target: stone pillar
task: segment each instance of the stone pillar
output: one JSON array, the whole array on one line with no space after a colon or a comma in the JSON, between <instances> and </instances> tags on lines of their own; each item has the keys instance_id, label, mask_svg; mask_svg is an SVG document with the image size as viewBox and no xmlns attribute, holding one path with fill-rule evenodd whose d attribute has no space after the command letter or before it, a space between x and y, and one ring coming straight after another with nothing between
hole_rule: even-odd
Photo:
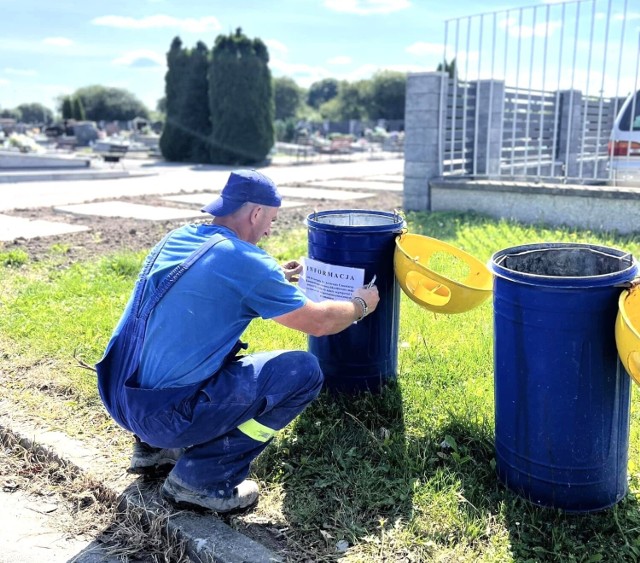
<instances>
[{"instance_id":1,"label":"stone pillar","mask_svg":"<svg viewBox=\"0 0 640 563\"><path fill-rule=\"evenodd\" d=\"M563 163L565 177L577 177L579 174L579 168L578 157L580 153L583 124L583 104L581 91L577 90L565 90L559 92L559 100L560 106L559 111L557 160Z\"/></svg>"},{"instance_id":2,"label":"stone pillar","mask_svg":"<svg viewBox=\"0 0 640 563\"><path fill-rule=\"evenodd\" d=\"M444 128L448 79L448 74L441 72L408 74L405 107L404 170L404 187L403 208L408 211L424 211L430 209L430 197L429 180L442 174L442 159L441 148L444 141ZM444 98L442 102L440 98L443 92ZM443 131L439 130L442 121Z\"/></svg>"},{"instance_id":3,"label":"stone pillar","mask_svg":"<svg viewBox=\"0 0 640 563\"><path fill-rule=\"evenodd\" d=\"M504 104L505 82L498 80L481 80L475 81L476 89L477 134L474 143L476 151L473 157L475 164L475 174L495 178L500 175L500 166L502 146L501 132L504 116Z\"/></svg>"}]
</instances>

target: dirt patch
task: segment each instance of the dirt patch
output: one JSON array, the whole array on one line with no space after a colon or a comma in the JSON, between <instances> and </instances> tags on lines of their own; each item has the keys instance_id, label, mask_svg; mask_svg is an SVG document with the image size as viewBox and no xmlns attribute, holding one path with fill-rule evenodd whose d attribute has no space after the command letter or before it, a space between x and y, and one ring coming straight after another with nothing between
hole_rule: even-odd
<instances>
[{"instance_id":1,"label":"dirt patch","mask_svg":"<svg viewBox=\"0 0 640 563\"><path fill-rule=\"evenodd\" d=\"M47 510L56 511L56 517L50 520L51 524L58 529L74 536L93 537L109 522L115 503L115 495L110 491L67 462L49 454L46 450L33 446L26 447L20 443L20 439L5 428L0 437L0 444L4 455L0 456L1 487L4 493L12 493L18 491L39 503L48 505Z\"/></svg>"},{"instance_id":2,"label":"dirt patch","mask_svg":"<svg viewBox=\"0 0 640 563\"><path fill-rule=\"evenodd\" d=\"M49 255L53 248L69 262L80 260L124 250L136 251L149 249L170 230L185 224L184 220L153 221L125 218L83 217L54 211L53 207L16 209L6 213L19 217L87 226L88 231L28 239L20 238L3 244L6 250L21 249L27 252L32 260L37 261ZM388 211L402 208L402 192L381 192L370 198L339 201L329 200L313 200L303 207L281 209L273 229L274 236L295 228L304 228L304 220L311 212L335 209L362 209ZM186 208L193 209L193 206L188 206L177 203L169 203L155 196L117 198L121 201L166 207ZM203 214L203 218L192 222L206 222L209 216Z\"/></svg>"}]
</instances>

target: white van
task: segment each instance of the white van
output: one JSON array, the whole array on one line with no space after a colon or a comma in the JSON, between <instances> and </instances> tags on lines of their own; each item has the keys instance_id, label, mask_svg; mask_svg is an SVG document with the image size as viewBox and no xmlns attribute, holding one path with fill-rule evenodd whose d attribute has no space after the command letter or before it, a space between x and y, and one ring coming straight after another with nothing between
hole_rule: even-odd
<instances>
[{"instance_id":1,"label":"white van","mask_svg":"<svg viewBox=\"0 0 640 563\"><path fill-rule=\"evenodd\" d=\"M626 99L615 121L610 138L608 148L610 171L610 180L613 185L622 185L640 188L640 89Z\"/></svg>"}]
</instances>

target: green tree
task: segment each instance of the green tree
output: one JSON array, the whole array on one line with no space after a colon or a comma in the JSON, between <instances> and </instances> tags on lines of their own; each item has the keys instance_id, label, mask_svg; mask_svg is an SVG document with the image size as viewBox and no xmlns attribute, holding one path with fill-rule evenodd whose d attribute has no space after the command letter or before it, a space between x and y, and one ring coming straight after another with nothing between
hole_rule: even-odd
<instances>
[{"instance_id":1,"label":"green tree","mask_svg":"<svg viewBox=\"0 0 640 563\"><path fill-rule=\"evenodd\" d=\"M160 149L164 158L169 161L188 161L190 153L190 135L181 124L183 108L188 104L188 93L185 87L188 72L187 67L188 54L182 46L182 40L178 37L174 37L167 55L167 71L165 79L166 119L159 142Z\"/></svg>"},{"instance_id":2,"label":"green tree","mask_svg":"<svg viewBox=\"0 0 640 563\"><path fill-rule=\"evenodd\" d=\"M144 104L130 92L124 89L95 85L79 88L73 95L73 97L79 98L85 110L86 118L93 121L127 121L137 117L149 118L149 114L148 110Z\"/></svg>"},{"instance_id":3,"label":"green tree","mask_svg":"<svg viewBox=\"0 0 640 563\"><path fill-rule=\"evenodd\" d=\"M457 69L456 60L455 58L448 64L445 58L443 63L439 63L436 70L439 72L444 72L448 73L450 79L457 78Z\"/></svg>"},{"instance_id":4,"label":"green tree","mask_svg":"<svg viewBox=\"0 0 640 563\"><path fill-rule=\"evenodd\" d=\"M166 95L162 100L166 113L165 123L160 141L161 151L166 160L205 163L209 162L209 147L208 143L211 131L209 105L207 76L209 61L209 51L205 44L199 41L193 50L183 49L181 39L177 36L173 41L167 56L168 69L165 79L165 89Z\"/></svg>"},{"instance_id":5,"label":"green tree","mask_svg":"<svg viewBox=\"0 0 640 563\"><path fill-rule=\"evenodd\" d=\"M286 77L281 77L273 79L273 84L275 107L275 119L282 120L295 117L303 101L302 90L293 79Z\"/></svg>"},{"instance_id":6,"label":"green tree","mask_svg":"<svg viewBox=\"0 0 640 563\"><path fill-rule=\"evenodd\" d=\"M21 120L25 123L32 123L30 124L40 123L47 124L53 122L53 112L47 107L39 103L25 103L17 106L16 110L19 111Z\"/></svg>"},{"instance_id":7,"label":"green tree","mask_svg":"<svg viewBox=\"0 0 640 563\"><path fill-rule=\"evenodd\" d=\"M277 141L287 142L291 142L295 141L296 135L296 121L293 117L285 120L274 120L274 126L275 136Z\"/></svg>"},{"instance_id":8,"label":"green tree","mask_svg":"<svg viewBox=\"0 0 640 563\"><path fill-rule=\"evenodd\" d=\"M209 139L211 131L207 74L209 63L209 51L205 44L199 41L193 50L183 49L181 39L175 37L167 55L168 69L165 79L166 84L164 102L166 118L160 142L161 151L166 160L205 163L209 162Z\"/></svg>"},{"instance_id":9,"label":"green tree","mask_svg":"<svg viewBox=\"0 0 640 563\"><path fill-rule=\"evenodd\" d=\"M79 97L74 97L72 104L72 116L74 120L81 121L85 121L86 117L85 111L83 106L82 101Z\"/></svg>"},{"instance_id":10,"label":"green tree","mask_svg":"<svg viewBox=\"0 0 640 563\"><path fill-rule=\"evenodd\" d=\"M274 108L272 79L268 66L269 56L265 44L258 38L251 40L238 28L235 33L227 36L221 35L216 38L209 70L210 107L212 128L211 143L211 158L213 163L230 164L247 164L259 162L266 157L274 142L274 128L273 124Z\"/></svg>"},{"instance_id":11,"label":"green tree","mask_svg":"<svg viewBox=\"0 0 640 563\"><path fill-rule=\"evenodd\" d=\"M335 121L359 120L368 118L368 107L370 106L371 92L371 88L370 81L364 80L352 83L345 81L339 83L338 94L336 97L321 105L319 110L323 118L329 119Z\"/></svg>"},{"instance_id":12,"label":"green tree","mask_svg":"<svg viewBox=\"0 0 640 563\"><path fill-rule=\"evenodd\" d=\"M211 134L211 122L209 102L209 91L207 75L210 60L209 51L205 44L199 41L194 49L188 53L187 63L188 63L185 87L187 93L181 112L181 125L190 137L190 143L188 160L192 162L205 163L210 162L209 138Z\"/></svg>"},{"instance_id":13,"label":"green tree","mask_svg":"<svg viewBox=\"0 0 640 563\"><path fill-rule=\"evenodd\" d=\"M308 105L316 109L319 109L321 105L333 99L338 95L339 83L336 79L331 78L327 78L311 84L307 96L307 101Z\"/></svg>"},{"instance_id":14,"label":"green tree","mask_svg":"<svg viewBox=\"0 0 640 563\"><path fill-rule=\"evenodd\" d=\"M61 111L63 119L72 119L73 115L73 109L72 98L69 96L65 96L62 101L62 106Z\"/></svg>"},{"instance_id":15,"label":"green tree","mask_svg":"<svg viewBox=\"0 0 640 563\"><path fill-rule=\"evenodd\" d=\"M7 108L0 111L0 117L5 118L10 118L15 119L19 121L21 116L19 111L16 109L11 109Z\"/></svg>"},{"instance_id":16,"label":"green tree","mask_svg":"<svg viewBox=\"0 0 640 563\"><path fill-rule=\"evenodd\" d=\"M391 119L395 120L404 119L406 90L406 74L401 72L391 71L380 71L373 76L370 87L370 102L368 110L369 117L372 119Z\"/></svg>"}]
</instances>

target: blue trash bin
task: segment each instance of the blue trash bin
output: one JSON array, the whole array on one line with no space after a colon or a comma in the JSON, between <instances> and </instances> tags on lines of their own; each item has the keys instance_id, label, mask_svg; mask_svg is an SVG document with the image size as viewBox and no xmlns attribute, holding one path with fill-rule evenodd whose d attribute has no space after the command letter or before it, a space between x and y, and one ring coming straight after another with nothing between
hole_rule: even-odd
<instances>
[{"instance_id":1,"label":"blue trash bin","mask_svg":"<svg viewBox=\"0 0 640 563\"><path fill-rule=\"evenodd\" d=\"M308 350L317 357L325 377L325 387L331 392L356 393L364 391L379 392L383 385L397 377L398 335L400 290L394 274L393 259L395 248L395 239L405 227L405 221L397 214L379 211L357 210L331 210L310 214L306 220L308 231L308 257L327 264L346 267L361 268L365 270L365 283L369 282L375 274L381 301L375 311L356 324L335 335L308 338Z\"/></svg>"},{"instance_id":2,"label":"blue trash bin","mask_svg":"<svg viewBox=\"0 0 640 563\"><path fill-rule=\"evenodd\" d=\"M637 276L638 267L631 255L617 249L588 244L540 243L507 248L493 255L489 265L494 274L494 366L495 388L495 442L497 474L506 486L534 503L571 512L590 512L604 509L618 502L626 493L629 432L630 380L618 360L614 331L620 287L615 287Z\"/></svg>"}]
</instances>

